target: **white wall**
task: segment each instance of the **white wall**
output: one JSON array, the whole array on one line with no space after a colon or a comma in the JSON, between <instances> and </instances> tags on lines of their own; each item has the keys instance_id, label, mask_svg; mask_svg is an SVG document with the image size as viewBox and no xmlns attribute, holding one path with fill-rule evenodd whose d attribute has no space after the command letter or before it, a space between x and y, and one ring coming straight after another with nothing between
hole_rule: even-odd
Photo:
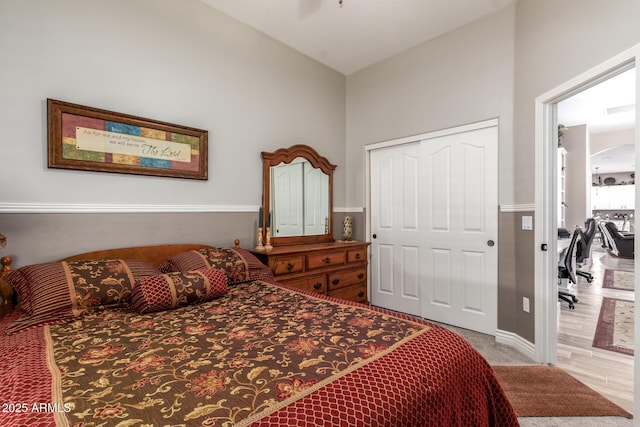
<instances>
[{"instance_id":1,"label":"white wall","mask_svg":"<svg viewBox=\"0 0 640 427\"><path fill-rule=\"evenodd\" d=\"M345 170L345 77L195 0L3 0L0 4L0 118L1 140L0 179L3 183L0 212L7 206L71 204L160 204L230 206L256 208L261 203L262 167L260 152L301 143L311 145L338 166L335 175L335 207L344 206ZM209 130L209 180L205 181L48 169L46 155L46 98L50 98Z\"/></svg>"},{"instance_id":2,"label":"white wall","mask_svg":"<svg viewBox=\"0 0 640 427\"><path fill-rule=\"evenodd\" d=\"M639 43L640 39L640 26L637 21L640 14L640 0L613 0L609 1L595 0L519 0L516 9L515 101L514 108L515 172L515 203L534 203L534 107L536 98Z\"/></svg>"},{"instance_id":3,"label":"white wall","mask_svg":"<svg viewBox=\"0 0 640 427\"><path fill-rule=\"evenodd\" d=\"M500 203L513 203L513 146L512 133L514 37L515 6L510 6L490 16L435 39L347 77L347 206L364 206L364 145L494 118L499 118Z\"/></svg>"},{"instance_id":4,"label":"white wall","mask_svg":"<svg viewBox=\"0 0 640 427\"><path fill-rule=\"evenodd\" d=\"M588 129L586 125L578 125L569 127L561 142L563 146L567 151L566 160L565 201L567 205L565 213L565 226L570 232L577 226L584 228L584 223L587 217L591 217L591 209L590 198L592 186L590 176L590 141Z\"/></svg>"}]
</instances>

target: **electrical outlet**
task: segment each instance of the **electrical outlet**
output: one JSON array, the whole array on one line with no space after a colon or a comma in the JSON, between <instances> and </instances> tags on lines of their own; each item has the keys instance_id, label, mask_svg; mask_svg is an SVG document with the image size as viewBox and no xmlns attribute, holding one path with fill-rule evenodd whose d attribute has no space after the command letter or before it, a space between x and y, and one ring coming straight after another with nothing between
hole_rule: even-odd
<instances>
[{"instance_id":1,"label":"electrical outlet","mask_svg":"<svg viewBox=\"0 0 640 427\"><path fill-rule=\"evenodd\" d=\"M530 311L529 300L527 297L523 297L523 311L529 313Z\"/></svg>"}]
</instances>

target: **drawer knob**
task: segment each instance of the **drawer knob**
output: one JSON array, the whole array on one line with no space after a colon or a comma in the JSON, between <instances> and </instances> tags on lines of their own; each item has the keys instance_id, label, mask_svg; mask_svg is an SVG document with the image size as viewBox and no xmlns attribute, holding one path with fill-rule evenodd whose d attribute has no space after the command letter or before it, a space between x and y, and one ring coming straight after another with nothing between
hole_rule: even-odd
<instances>
[{"instance_id":1,"label":"drawer knob","mask_svg":"<svg viewBox=\"0 0 640 427\"><path fill-rule=\"evenodd\" d=\"M361 258L361 254L360 253L356 253L355 257L356 259L360 259Z\"/></svg>"},{"instance_id":2,"label":"drawer knob","mask_svg":"<svg viewBox=\"0 0 640 427\"><path fill-rule=\"evenodd\" d=\"M322 286L322 284L320 283L315 283L313 286L316 290L321 288Z\"/></svg>"},{"instance_id":3,"label":"drawer knob","mask_svg":"<svg viewBox=\"0 0 640 427\"><path fill-rule=\"evenodd\" d=\"M364 273L361 273L357 275L358 279L363 279L365 275Z\"/></svg>"},{"instance_id":4,"label":"drawer knob","mask_svg":"<svg viewBox=\"0 0 640 427\"><path fill-rule=\"evenodd\" d=\"M332 282L333 285L338 285L340 282L340 280L338 279L334 279Z\"/></svg>"},{"instance_id":5,"label":"drawer knob","mask_svg":"<svg viewBox=\"0 0 640 427\"><path fill-rule=\"evenodd\" d=\"M360 291L358 294L358 297L362 298L364 295L364 291Z\"/></svg>"},{"instance_id":6,"label":"drawer knob","mask_svg":"<svg viewBox=\"0 0 640 427\"><path fill-rule=\"evenodd\" d=\"M289 270L292 270L294 266L292 263L288 263L286 267L288 271Z\"/></svg>"},{"instance_id":7,"label":"drawer knob","mask_svg":"<svg viewBox=\"0 0 640 427\"><path fill-rule=\"evenodd\" d=\"M331 263L331 259L332 258L328 257L324 259L323 258L323 262L327 264L330 264Z\"/></svg>"}]
</instances>

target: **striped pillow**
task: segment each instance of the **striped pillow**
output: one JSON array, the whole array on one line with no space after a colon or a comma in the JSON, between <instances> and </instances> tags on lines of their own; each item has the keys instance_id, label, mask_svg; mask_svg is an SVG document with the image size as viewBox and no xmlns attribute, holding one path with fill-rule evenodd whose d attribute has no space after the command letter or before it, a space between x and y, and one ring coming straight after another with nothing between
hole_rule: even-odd
<instances>
[{"instance_id":1,"label":"striped pillow","mask_svg":"<svg viewBox=\"0 0 640 427\"><path fill-rule=\"evenodd\" d=\"M110 260L87 260L83 261L55 262L25 266L9 274L5 280L12 285L18 294L21 308L23 313L16 325L9 326L8 331L13 332L32 325L78 317L90 310L119 306L129 301L136 278L148 275L159 274L158 270L140 261Z\"/></svg>"},{"instance_id":2,"label":"striped pillow","mask_svg":"<svg viewBox=\"0 0 640 427\"><path fill-rule=\"evenodd\" d=\"M178 272L144 277L137 280L132 293L131 304L135 310L141 313L147 313L166 310L209 301L227 294L227 279L225 273L216 269L202 269L189 272Z\"/></svg>"},{"instance_id":3,"label":"striped pillow","mask_svg":"<svg viewBox=\"0 0 640 427\"><path fill-rule=\"evenodd\" d=\"M231 285L249 281L274 278L272 271L250 252L244 249L238 248L205 248L203 249L188 251L174 256L163 263L159 268L163 273L183 271L191 271L204 268L215 268L223 271L227 277L228 284Z\"/></svg>"}]
</instances>

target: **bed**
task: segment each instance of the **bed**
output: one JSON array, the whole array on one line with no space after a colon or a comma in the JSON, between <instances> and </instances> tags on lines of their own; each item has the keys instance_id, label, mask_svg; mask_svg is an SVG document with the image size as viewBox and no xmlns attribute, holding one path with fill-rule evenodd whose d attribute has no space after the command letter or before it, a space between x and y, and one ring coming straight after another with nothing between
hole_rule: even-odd
<instances>
[{"instance_id":1,"label":"bed","mask_svg":"<svg viewBox=\"0 0 640 427\"><path fill-rule=\"evenodd\" d=\"M205 245L167 245L108 250L73 256L61 261L21 267L5 275L0 287L4 302L11 302L15 291L20 305L0 320L0 426L329 426L518 426L517 419L490 366L467 342L452 332L423 320L377 308L290 288L274 281L269 270L249 252L238 247L215 248Z\"/></svg>"}]
</instances>

